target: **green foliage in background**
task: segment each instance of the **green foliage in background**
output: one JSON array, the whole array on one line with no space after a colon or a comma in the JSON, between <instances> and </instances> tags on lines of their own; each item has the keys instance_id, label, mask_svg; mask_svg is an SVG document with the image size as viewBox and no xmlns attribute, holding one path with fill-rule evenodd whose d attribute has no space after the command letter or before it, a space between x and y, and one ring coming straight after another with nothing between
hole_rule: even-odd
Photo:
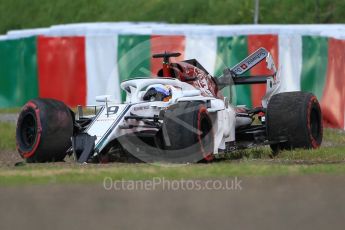
<instances>
[{"instance_id":1,"label":"green foliage in background","mask_svg":"<svg viewBox=\"0 0 345 230\"><path fill-rule=\"evenodd\" d=\"M0 0L0 34L5 34L8 30L28 28L46 27L51 25L68 23L85 22L90 22L139 21L148 21L178 23L196 23L219 24L249 24L253 22L254 6L254 0L180 0L95 0L91 1L81 0L58 0L54 1L50 0ZM267 24L296 23L345 23L345 14L342 12L345 7L345 0L340 0L260 0L260 23Z\"/></svg>"}]
</instances>

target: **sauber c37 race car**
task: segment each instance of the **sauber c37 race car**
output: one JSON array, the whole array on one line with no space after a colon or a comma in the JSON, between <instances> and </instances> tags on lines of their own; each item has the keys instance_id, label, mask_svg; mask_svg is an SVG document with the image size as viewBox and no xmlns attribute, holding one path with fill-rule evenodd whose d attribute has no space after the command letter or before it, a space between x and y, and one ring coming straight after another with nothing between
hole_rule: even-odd
<instances>
[{"instance_id":1,"label":"sauber c37 race car","mask_svg":"<svg viewBox=\"0 0 345 230\"><path fill-rule=\"evenodd\" d=\"M265 48L260 48L232 68L225 67L222 77L212 77L196 59L170 63L170 57L178 57L180 53L167 53L155 54L152 58L163 58L163 66L153 78L138 78L122 82L121 87L126 93L126 103L114 103L109 95L101 95L96 98L100 105L94 107L95 115L83 115L83 108L79 106L75 113L62 102L52 99L39 98L31 100L23 107L18 119L16 133L17 150L29 162L41 162L62 161L67 154L74 156L78 163L136 160L147 162L192 162L209 161L225 153L261 145L270 145L273 155L283 149L304 148L318 148L322 141L323 130L321 109L317 99L313 94L305 92L280 92L280 77L270 53ZM240 84L266 84L266 92L260 107L232 106L233 89ZM264 60L271 74L264 76L245 76L246 72ZM230 98L223 97L221 90L227 86L230 91Z\"/></svg>"}]
</instances>

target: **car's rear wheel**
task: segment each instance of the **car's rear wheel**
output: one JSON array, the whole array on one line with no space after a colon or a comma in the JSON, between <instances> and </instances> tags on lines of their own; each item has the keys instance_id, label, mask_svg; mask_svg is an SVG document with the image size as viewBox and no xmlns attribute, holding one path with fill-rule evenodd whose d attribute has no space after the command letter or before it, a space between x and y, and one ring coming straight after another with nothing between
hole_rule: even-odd
<instances>
[{"instance_id":1,"label":"car's rear wheel","mask_svg":"<svg viewBox=\"0 0 345 230\"><path fill-rule=\"evenodd\" d=\"M266 116L267 132L269 141L278 142L271 145L274 154L277 154L280 150L298 148L317 148L321 145L323 134L322 115L319 103L317 99L313 94L304 92L287 92L274 95L270 100L268 104Z\"/></svg>"},{"instance_id":2,"label":"car's rear wheel","mask_svg":"<svg viewBox=\"0 0 345 230\"><path fill-rule=\"evenodd\" d=\"M66 151L71 147L71 137L73 134L73 120L72 113L68 107L62 102L52 99L45 99L37 98L39 99L34 99L25 104L19 116L16 131L16 137L17 149L20 155L29 162L44 162L59 161L63 160L66 155Z\"/></svg>"}]
</instances>

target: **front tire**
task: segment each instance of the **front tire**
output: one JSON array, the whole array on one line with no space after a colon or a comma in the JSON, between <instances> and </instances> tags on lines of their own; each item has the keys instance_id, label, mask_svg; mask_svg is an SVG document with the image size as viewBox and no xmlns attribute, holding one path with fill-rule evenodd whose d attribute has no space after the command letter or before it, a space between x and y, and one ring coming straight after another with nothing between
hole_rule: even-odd
<instances>
[{"instance_id":1,"label":"front tire","mask_svg":"<svg viewBox=\"0 0 345 230\"><path fill-rule=\"evenodd\" d=\"M199 101L194 101L190 102L180 102L169 107L165 112L162 130L163 141L166 155L171 160L175 162L200 162L204 161L208 162L213 160L214 137L212 121L210 116L204 103Z\"/></svg>"},{"instance_id":2,"label":"front tire","mask_svg":"<svg viewBox=\"0 0 345 230\"><path fill-rule=\"evenodd\" d=\"M62 161L66 155L66 151L71 147L71 137L73 134L73 120L72 113L68 107L62 102L52 99L45 99L37 98L39 99L34 99L25 104L19 116L16 131L16 137L17 149L20 155L28 162L47 162Z\"/></svg>"}]
</instances>

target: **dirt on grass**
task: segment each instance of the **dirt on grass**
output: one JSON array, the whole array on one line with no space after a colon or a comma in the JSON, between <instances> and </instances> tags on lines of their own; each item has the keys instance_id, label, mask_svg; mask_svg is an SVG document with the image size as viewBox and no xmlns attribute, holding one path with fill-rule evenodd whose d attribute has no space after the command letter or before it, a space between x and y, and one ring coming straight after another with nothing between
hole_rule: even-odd
<instances>
[{"instance_id":1,"label":"dirt on grass","mask_svg":"<svg viewBox=\"0 0 345 230\"><path fill-rule=\"evenodd\" d=\"M11 167L15 166L16 163L20 162L24 161L23 160L20 156L16 151L6 150L1 150L0 153L0 168L3 167Z\"/></svg>"}]
</instances>

